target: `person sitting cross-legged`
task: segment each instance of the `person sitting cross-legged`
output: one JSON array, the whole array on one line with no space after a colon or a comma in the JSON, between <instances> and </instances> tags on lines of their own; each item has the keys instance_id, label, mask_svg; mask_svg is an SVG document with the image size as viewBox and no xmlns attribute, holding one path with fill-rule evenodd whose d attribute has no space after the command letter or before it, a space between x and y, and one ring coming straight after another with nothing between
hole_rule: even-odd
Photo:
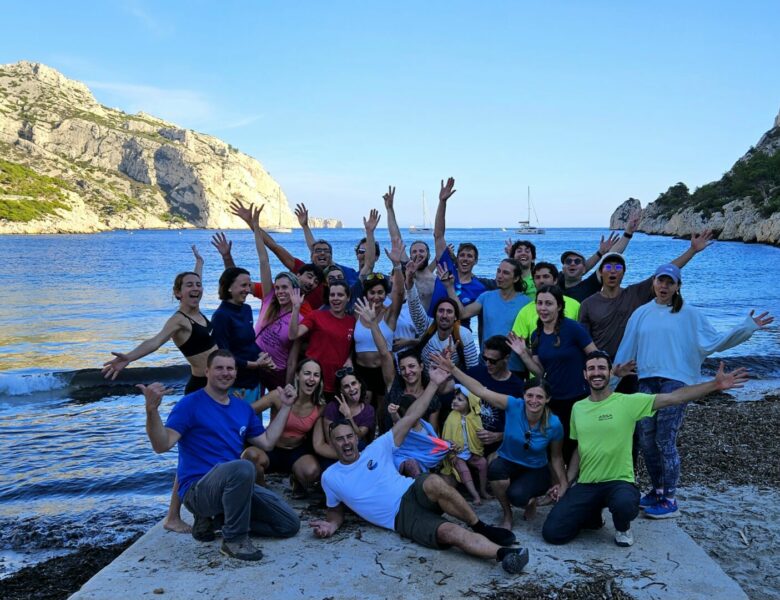
<instances>
[{"instance_id":1,"label":"person sitting cross-legged","mask_svg":"<svg viewBox=\"0 0 780 600\"><path fill-rule=\"evenodd\" d=\"M293 537L301 527L299 517L287 503L271 490L255 485L255 467L253 463L239 458L246 442L265 450L272 450L280 436L296 396L284 394L278 413L266 431L250 405L227 393L236 380L236 360L228 350L215 350L207 358L206 387L183 397L173 408L164 426L159 413L159 406L163 396L171 392L160 383L139 386L145 397L147 434L156 453L166 452L178 443L178 468L179 494L184 504L194 515L192 534L197 541L211 541L215 539L215 530L222 528L223 542L220 551L227 556L248 561L259 561L263 555L248 538L249 534L273 537Z\"/></svg>"},{"instance_id":2,"label":"person sitting cross-legged","mask_svg":"<svg viewBox=\"0 0 780 600\"><path fill-rule=\"evenodd\" d=\"M422 394L391 429L359 452L356 433L350 422L339 420L330 424L330 439L339 461L324 472L321 481L326 496L327 512L325 520L314 520L310 524L318 538L331 537L343 523L345 505L364 519L380 527L396 531L401 535L429 548L444 548L454 546L471 555L498 560L507 572L520 573L529 560L526 548L512 548L516 538L511 531L487 525L480 520L463 497L442 478L434 474L424 474L414 479L399 475L393 461L393 450L402 444L410 429L424 413L437 388L449 375L440 369L433 369L430 374L431 381ZM471 530L442 518L444 512L465 522Z\"/></svg>"}]
</instances>

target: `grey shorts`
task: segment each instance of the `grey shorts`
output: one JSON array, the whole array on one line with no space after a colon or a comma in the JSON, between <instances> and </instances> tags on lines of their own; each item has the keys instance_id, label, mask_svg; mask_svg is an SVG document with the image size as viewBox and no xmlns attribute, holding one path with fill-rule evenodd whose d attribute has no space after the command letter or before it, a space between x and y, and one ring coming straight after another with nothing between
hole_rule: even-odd
<instances>
[{"instance_id":1,"label":"grey shorts","mask_svg":"<svg viewBox=\"0 0 780 600\"><path fill-rule=\"evenodd\" d=\"M402 536L428 548L441 549L449 547L437 541L437 530L442 524L450 522L441 516L443 512L439 505L428 498L423 488L424 482L431 473L426 473L418 476L402 497L398 513L395 519L395 531Z\"/></svg>"}]
</instances>

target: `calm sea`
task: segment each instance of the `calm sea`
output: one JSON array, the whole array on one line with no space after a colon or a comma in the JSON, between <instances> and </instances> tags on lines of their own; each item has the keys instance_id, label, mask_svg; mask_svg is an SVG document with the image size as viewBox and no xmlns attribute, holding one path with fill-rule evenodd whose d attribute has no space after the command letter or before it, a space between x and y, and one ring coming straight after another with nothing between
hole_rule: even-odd
<instances>
[{"instance_id":1,"label":"calm sea","mask_svg":"<svg viewBox=\"0 0 780 600\"><path fill-rule=\"evenodd\" d=\"M176 454L154 455L145 436L143 401L132 385L161 379L181 391L189 369L172 343L125 371L115 383L104 382L96 372L112 351L125 351L157 332L176 306L170 290L175 273L193 268L190 244L196 244L205 258L203 311L209 316L218 305L217 282L223 264L209 242L212 231L161 232L141 231L85 235L47 236L0 236L0 457L0 577L23 564L92 543L111 543L144 529L163 516L175 468ZM683 296L706 312L719 330L735 324L755 307L780 316L780 296L775 289L775 274L780 264L780 248L718 241L698 256L683 271ZM780 350L777 325L723 355L730 365L750 366L756 379L734 397L738 400L758 399L767 391L780 389ZM629 247L626 283L637 282L687 249L688 241L636 234ZM588 255L596 249L602 229L553 229L537 239L538 259L558 263L561 252L572 247ZM492 277L509 233L493 229L449 230L448 241L475 241L481 250L477 273ZM357 229L318 231L333 243L336 261L354 266L353 247L362 234ZM229 232L236 262L257 275L258 267L250 232ZM308 257L301 232L276 236L295 256ZM166 415L178 397L167 398L161 414ZM377 237L384 246L390 246L385 229ZM383 256L379 269L388 270L388 261ZM274 273L282 267L274 260Z\"/></svg>"}]
</instances>

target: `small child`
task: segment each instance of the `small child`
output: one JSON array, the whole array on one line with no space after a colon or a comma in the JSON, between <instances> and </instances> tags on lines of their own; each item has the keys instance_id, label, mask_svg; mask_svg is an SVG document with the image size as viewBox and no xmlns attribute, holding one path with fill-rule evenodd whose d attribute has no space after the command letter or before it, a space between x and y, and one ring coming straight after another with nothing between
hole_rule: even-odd
<instances>
[{"instance_id":1,"label":"small child","mask_svg":"<svg viewBox=\"0 0 780 600\"><path fill-rule=\"evenodd\" d=\"M416 477L421 474L437 468L448 455L452 449L451 444L439 438L431 424L420 418L409 432L400 447L396 448L393 453L394 464L401 474L410 477ZM387 409L394 423L404 416L407 409L417 399L413 396L406 394L401 397L399 404L389 404Z\"/></svg>"},{"instance_id":2,"label":"small child","mask_svg":"<svg viewBox=\"0 0 780 600\"><path fill-rule=\"evenodd\" d=\"M481 505L481 498L489 498L487 491L487 462L483 454L485 449L476 432L484 428L482 424L480 400L475 396L469 393L465 386L456 383L456 393L452 403L452 410L445 421L442 434L443 438L462 450L454 457L452 466L446 464L442 470L442 474L451 474L454 467L456 478L462 482L472 496L475 505ZM474 485L469 467L477 469L480 489L478 493Z\"/></svg>"}]
</instances>

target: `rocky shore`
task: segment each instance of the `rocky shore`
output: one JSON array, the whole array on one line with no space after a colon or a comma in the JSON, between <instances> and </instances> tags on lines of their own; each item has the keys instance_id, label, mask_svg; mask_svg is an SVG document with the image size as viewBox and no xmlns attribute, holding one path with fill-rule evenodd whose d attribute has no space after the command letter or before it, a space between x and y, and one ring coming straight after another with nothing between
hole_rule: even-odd
<instances>
[{"instance_id":1,"label":"rocky shore","mask_svg":"<svg viewBox=\"0 0 780 600\"><path fill-rule=\"evenodd\" d=\"M716 560L727 574L736 579L751 599L777 598L778 577L775 566L776 550L780 545L780 463L773 458L777 442L776 426L780 419L780 396L769 396L760 401L735 403L726 397L690 404L680 436L680 447L683 474L679 499L683 511L677 523ZM128 543L103 548L88 548L26 568L0 581L2 596L8 600L36 599L55 600L66 598L128 546ZM590 573L581 580L560 588L549 588L537 583L524 582L516 588L493 588L488 582L482 590L474 590L474 596L486 599L561 599L595 597L622 599L632 597L612 584L609 574L594 575ZM304 504L300 507L306 518L317 512L318 508ZM647 486L642 465L638 465L640 485ZM685 557L675 557L681 564Z\"/></svg>"}]
</instances>

